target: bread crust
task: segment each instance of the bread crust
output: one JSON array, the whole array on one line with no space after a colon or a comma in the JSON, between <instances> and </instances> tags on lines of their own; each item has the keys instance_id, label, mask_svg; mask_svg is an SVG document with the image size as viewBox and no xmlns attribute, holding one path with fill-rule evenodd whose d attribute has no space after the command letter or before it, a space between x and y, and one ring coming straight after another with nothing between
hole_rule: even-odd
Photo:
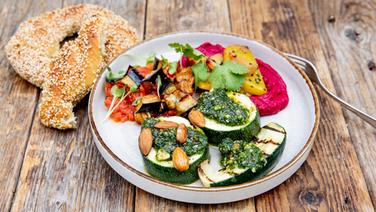
<instances>
[{"instance_id":1,"label":"bread crust","mask_svg":"<svg viewBox=\"0 0 376 212\"><path fill-rule=\"evenodd\" d=\"M43 89L39 106L39 114L42 124L49 127L60 129L76 128L77 124L73 111L74 106L89 92L102 69L121 53L138 41L134 28L128 25L126 21L112 12L103 8L94 5L80 4L52 11L30 19L20 25L18 30L8 43L5 49L9 60L15 71L22 77L31 83ZM72 35L78 32L78 38L65 42L61 48L60 43L68 36Z\"/></svg>"},{"instance_id":2,"label":"bread crust","mask_svg":"<svg viewBox=\"0 0 376 212\"><path fill-rule=\"evenodd\" d=\"M41 88L49 68L51 61L57 56L60 49L60 43L67 37L79 32L82 24L87 19L98 13L100 13L108 19L107 36L105 43L104 59L106 63L110 62L121 53L131 46L138 42L135 29L131 26L122 18L111 11L95 5L85 4L80 4L44 13L36 17L31 18L21 24L16 32L11 38L5 48L6 54L10 63L16 72L23 78L33 84Z\"/></svg>"}]
</instances>

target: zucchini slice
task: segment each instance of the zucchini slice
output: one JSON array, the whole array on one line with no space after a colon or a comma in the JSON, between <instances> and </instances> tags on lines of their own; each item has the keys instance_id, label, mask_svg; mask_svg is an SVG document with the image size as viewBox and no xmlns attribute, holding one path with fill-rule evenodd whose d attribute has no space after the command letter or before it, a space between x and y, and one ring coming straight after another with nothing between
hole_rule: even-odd
<instances>
[{"instance_id":1,"label":"zucchini slice","mask_svg":"<svg viewBox=\"0 0 376 212\"><path fill-rule=\"evenodd\" d=\"M216 170L210 165L208 160L206 160L199 165L198 172L199 176L202 183L205 187L209 187L226 186L235 184L239 184L245 182L258 178L267 174L277 163L279 159L283 152L286 141L286 133L285 129L281 126L275 123L269 123L261 129L257 136L257 140L253 142L263 153L265 155L266 163L263 167L257 170L252 170L248 168L235 168L229 172L225 171L222 169Z\"/></svg>"},{"instance_id":2,"label":"zucchini slice","mask_svg":"<svg viewBox=\"0 0 376 212\"><path fill-rule=\"evenodd\" d=\"M255 135L259 132L260 128L260 116L257 109L256 105L251 101L249 97L243 94L234 92L226 92L228 97L248 110L249 114L246 123L236 126L229 126L209 118L204 114L205 118L205 126L203 129L208 138L210 143L216 145L220 143L222 139L226 138L230 138L235 140L240 139L249 140L253 139Z\"/></svg>"},{"instance_id":3,"label":"zucchini slice","mask_svg":"<svg viewBox=\"0 0 376 212\"><path fill-rule=\"evenodd\" d=\"M199 179L197 171L198 166L205 160L209 159L209 148L208 143L204 150L193 155L189 156L189 169L185 171L181 172L174 168L172 160L169 156L167 152L162 153L158 150L153 147L147 156L143 157L145 168L148 173L152 176L164 181L181 184L187 184L192 183ZM170 121L177 123L182 123L186 125L188 129L193 129L196 133L200 133L205 135L203 131L199 128L195 128L191 125L187 119L181 117L175 116L170 117L161 117L157 119L161 120Z\"/></svg>"}]
</instances>

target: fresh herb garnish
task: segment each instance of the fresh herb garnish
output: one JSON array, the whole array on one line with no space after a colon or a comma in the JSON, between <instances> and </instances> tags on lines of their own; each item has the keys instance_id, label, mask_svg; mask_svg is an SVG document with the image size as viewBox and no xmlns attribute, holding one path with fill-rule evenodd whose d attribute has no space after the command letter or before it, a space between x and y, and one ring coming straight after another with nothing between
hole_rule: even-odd
<instances>
[{"instance_id":1,"label":"fresh herb garnish","mask_svg":"<svg viewBox=\"0 0 376 212\"><path fill-rule=\"evenodd\" d=\"M125 91L125 90L124 88L120 88L116 85L114 85L114 87L113 85L111 89L111 93L114 97L118 98L124 95Z\"/></svg>"},{"instance_id":2,"label":"fresh herb garnish","mask_svg":"<svg viewBox=\"0 0 376 212\"><path fill-rule=\"evenodd\" d=\"M248 71L247 67L238 63L234 61L227 61L220 65L216 65L213 71L210 75L209 80L213 88L222 88L233 91L238 91L243 83L245 79L245 75Z\"/></svg>"},{"instance_id":3,"label":"fresh herb garnish","mask_svg":"<svg viewBox=\"0 0 376 212\"><path fill-rule=\"evenodd\" d=\"M174 75L172 74L176 73L177 69L177 62L173 62L169 64L169 68L168 72L170 75Z\"/></svg>"},{"instance_id":4,"label":"fresh herb garnish","mask_svg":"<svg viewBox=\"0 0 376 212\"><path fill-rule=\"evenodd\" d=\"M126 72L122 70L121 70L117 72L113 72L111 68L109 67L107 67L108 72L106 76L106 80L109 82L114 82L114 81L122 79L125 76Z\"/></svg>"},{"instance_id":5,"label":"fresh herb garnish","mask_svg":"<svg viewBox=\"0 0 376 212\"><path fill-rule=\"evenodd\" d=\"M191 46L188 44L170 43L169 45L170 47L175 49L175 51L179 53L183 53L185 56L194 60L199 60L204 57L205 57L201 52L195 49Z\"/></svg>"},{"instance_id":6,"label":"fresh herb garnish","mask_svg":"<svg viewBox=\"0 0 376 212\"><path fill-rule=\"evenodd\" d=\"M163 57L163 55L161 55L162 68L166 68L167 67L169 63L168 64L168 59Z\"/></svg>"},{"instance_id":7,"label":"fresh herb garnish","mask_svg":"<svg viewBox=\"0 0 376 212\"><path fill-rule=\"evenodd\" d=\"M160 92L159 91L162 84L161 78L159 74L157 77L157 93L160 98Z\"/></svg>"},{"instance_id":8,"label":"fresh herb garnish","mask_svg":"<svg viewBox=\"0 0 376 212\"><path fill-rule=\"evenodd\" d=\"M153 63L156 56L156 53L152 52L154 53L152 53L148 56L146 60L146 64L152 64Z\"/></svg>"},{"instance_id":9,"label":"fresh herb garnish","mask_svg":"<svg viewBox=\"0 0 376 212\"><path fill-rule=\"evenodd\" d=\"M132 106L137 106L139 103L142 97L140 96L139 96L132 102Z\"/></svg>"},{"instance_id":10,"label":"fresh herb garnish","mask_svg":"<svg viewBox=\"0 0 376 212\"><path fill-rule=\"evenodd\" d=\"M209 74L208 69L205 63L201 62L199 62L191 67L195 77L195 87L197 87L199 83L200 82L204 82L208 80L210 75L210 72Z\"/></svg>"},{"instance_id":11,"label":"fresh herb garnish","mask_svg":"<svg viewBox=\"0 0 376 212\"><path fill-rule=\"evenodd\" d=\"M126 94L124 88L120 88L116 85L114 85L111 89L111 93L113 96L112 102L111 103L107 114L105 118L105 121L113 112L122 102L130 93L133 93L137 91L138 89L136 85L134 85L131 87L130 87L128 92ZM114 106L114 104L118 98L120 98L119 102Z\"/></svg>"}]
</instances>

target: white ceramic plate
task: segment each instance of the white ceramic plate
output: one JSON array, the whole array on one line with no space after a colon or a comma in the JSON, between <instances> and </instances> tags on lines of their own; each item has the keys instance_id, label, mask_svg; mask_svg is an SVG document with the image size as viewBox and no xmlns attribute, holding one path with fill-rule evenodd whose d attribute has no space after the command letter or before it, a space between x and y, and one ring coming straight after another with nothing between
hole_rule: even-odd
<instances>
[{"instance_id":1,"label":"white ceramic plate","mask_svg":"<svg viewBox=\"0 0 376 212\"><path fill-rule=\"evenodd\" d=\"M200 32L183 32L163 36L142 42L128 50L112 62L110 67L116 71L121 69L125 70L131 64L144 64L147 56L152 52L172 60L178 60L179 55L167 45L173 42L188 43L195 47L204 42L209 42L226 46L230 44L238 44L248 46L256 57L261 59L275 68L282 77L286 83L290 100L288 106L278 114L261 118L262 125L270 121L274 121L284 126L287 132L287 143L280 160L274 169L267 175L259 179L245 183L231 186L211 188L204 188L199 181L189 185L178 185L161 181L148 175L144 168L143 161L138 146L138 138L140 127L134 122L116 123L109 120L104 122L105 115L107 111L104 106L105 93L103 88L105 81L105 73L98 79L90 96L89 107L89 117L95 143L100 152L109 165L124 178L131 183L144 190L159 196L183 202L200 203L222 203L235 201L248 198L265 192L277 186L290 177L301 165L306 159L311 149L318 125L319 115L319 107L316 93L306 75L283 56L278 51L259 42L235 35ZM219 151L214 147L210 147L211 163L219 161Z\"/></svg>"}]
</instances>

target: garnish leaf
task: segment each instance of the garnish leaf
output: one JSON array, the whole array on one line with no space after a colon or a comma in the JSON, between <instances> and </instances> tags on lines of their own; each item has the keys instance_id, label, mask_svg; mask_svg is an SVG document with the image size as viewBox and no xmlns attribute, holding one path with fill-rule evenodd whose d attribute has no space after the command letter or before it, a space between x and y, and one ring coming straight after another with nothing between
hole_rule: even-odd
<instances>
[{"instance_id":1,"label":"garnish leaf","mask_svg":"<svg viewBox=\"0 0 376 212\"><path fill-rule=\"evenodd\" d=\"M245 79L245 75L248 71L246 67L233 61L227 61L223 63L223 65L216 65L213 71L210 75L209 80L213 88L221 88L233 91L238 91L242 85Z\"/></svg>"},{"instance_id":2,"label":"garnish leaf","mask_svg":"<svg viewBox=\"0 0 376 212\"><path fill-rule=\"evenodd\" d=\"M146 64L152 64L153 63L156 56L156 53L152 52L154 53L152 53L148 56L146 60Z\"/></svg>"},{"instance_id":3,"label":"garnish leaf","mask_svg":"<svg viewBox=\"0 0 376 212\"><path fill-rule=\"evenodd\" d=\"M111 68L109 67L107 67L108 72L106 76L106 80L109 82L111 82L122 79L125 76L126 72L122 70L121 70L117 72L113 72Z\"/></svg>"},{"instance_id":4,"label":"garnish leaf","mask_svg":"<svg viewBox=\"0 0 376 212\"><path fill-rule=\"evenodd\" d=\"M204 57L205 57L200 51L196 50L191 46L188 44L170 43L169 45L170 47L175 49L175 51L179 53L183 53L185 56L194 60L199 60Z\"/></svg>"},{"instance_id":5,"label":"garnish leaf","mask_svg":"<svg viewBox=\"0 0 376 212\"><path fill-rule=\"evenodd\" d=\"M111 89L111 93L113 96L117 98L121 97L125 94L125 90L124 88L120 88L116 85L114 85Z\"/></svg>"},{"instance_id":6,"label":"garnish leaf","mask_svg":"<svg viewBox=\"0 0 376 212\"><path fill-rule=\"evenodd\" d=\"M236 62L237 61L230 61L232 60L224 62L222 66L226 68L227 69L228 69L234 74L238 74L240 75L248 73L248 71L247 67L243 65Z\"/></svg>"},{"instance_id":7,"label":"garnish leaf","mask_svg":"<svg viewBox=\"0 0 376 212\"><path fill-rule=\"evenodd\" d=\"M209 74L208 69L205 63L201 62L199 62L191 67L195 77L195 87L197 87L199 83L199 82L203 82L208 80L210 75L210 72Z\"/></svg>"},{"instance_id":8,"label":"garnish leaf","mask_svg":"<svg viewBox=\"0 0 376 212\"><path fill-rule=\"evenodd\" d=\"M177 69L177 62L173 62L169 64L169 68L168 72L170 75L174 75L172 74L176 73Z\"/></svg>"},{"instance_id":9,"label":"garnish leaf","mask_svg":"<svg viewBox=\"0 0 376 212\"><path fill-rule=\"evenodd\" d=\"M137 85L133 85L132 87L131 85L129 92L133 92L132 93L137 91L138 90L138 86Z\"/></svg>"},{"instance_id":10,"label":"garnish leaf","mask_svg":"<svg viewBox=\"0 0 376 212\"><path fill-rule=\"evenodd\" d=\"M163 55L161 55L162 68L166 68L169 63L168 64L168 59L163 57Z\"/></svg>"},{"instance_id":11,"label":"garnish leaf","mask_svg":"<svg viewBox=\"0 0 376 212\"><path fill-rule=\"evenodd\" d=\"M157 77L157 93L160 98L160 92L159 91L162 84L161 78L159 74Z\"/></svg>"},{"instance_id":12,"label":"garnish leaf","mask_svg":"<svg viewBox=\"0 0 376 212\"><path fill-rule=\"evenodd\" d=\"M132 102L132 106L137 106L139 103L142 97L143 96L139 96Z\"/></svg>"}]
</instances>

